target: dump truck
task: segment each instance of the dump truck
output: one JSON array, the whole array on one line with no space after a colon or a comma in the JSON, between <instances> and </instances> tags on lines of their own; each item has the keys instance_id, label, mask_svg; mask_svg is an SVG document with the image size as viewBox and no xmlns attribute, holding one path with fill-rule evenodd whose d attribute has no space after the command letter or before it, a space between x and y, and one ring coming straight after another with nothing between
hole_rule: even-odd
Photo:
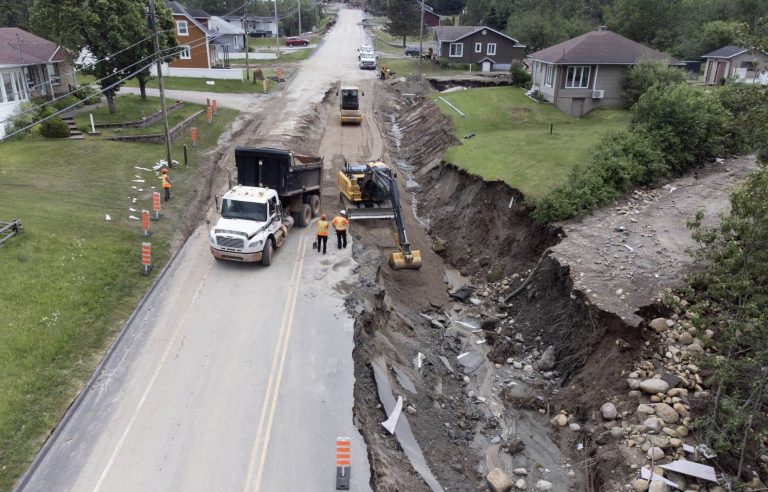
<instances>
[{"instance_id":1,"label":"dump truck","mask_svg":"<svg viewBox=\"0 0 768 492\"><path fill-rule=\"evenodd\" d=\"M351 123L352 124L361 124L362 120L362 115L359 109L359 96L365 95L360 92L357 86L341 86L340 109L340 114L341 124Z\"/></svg>"},{"instance_id":2,"label":"dump truck","mask_svg":"<svg viewBox=\"0 0 768 492\"><path fill-rule=\"evenodd\" d=\"M320 213L320 191L323 162L321 157L302 155L279 149L238 147L235 151L238 183L223 195L216 197L216 204L220 217L209 233L209 244L212 255L218 260L228 260L244 262L261 262L265 265L271 265L273 254L287 239L289 229L295 224L302 227L307 226L313 217Z\"/></svg>"}]
</instances>

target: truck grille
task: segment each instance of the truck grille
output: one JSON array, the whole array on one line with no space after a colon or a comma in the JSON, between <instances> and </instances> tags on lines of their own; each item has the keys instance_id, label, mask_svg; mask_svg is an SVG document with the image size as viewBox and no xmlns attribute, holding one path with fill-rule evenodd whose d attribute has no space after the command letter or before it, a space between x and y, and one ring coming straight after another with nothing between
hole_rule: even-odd
<instances>
[{"instance_id":1,"label":"truck grille","mask_svg":"<svg viewBox=\"0 0 768 492\"><path fill-rule=\"evenodd\" d=\"M244 240L240 238L232 238L218 235L220 236L216 236L217 244L223 247L236 248L240 249L244 248Z\"/></svg>"}]
</instances>

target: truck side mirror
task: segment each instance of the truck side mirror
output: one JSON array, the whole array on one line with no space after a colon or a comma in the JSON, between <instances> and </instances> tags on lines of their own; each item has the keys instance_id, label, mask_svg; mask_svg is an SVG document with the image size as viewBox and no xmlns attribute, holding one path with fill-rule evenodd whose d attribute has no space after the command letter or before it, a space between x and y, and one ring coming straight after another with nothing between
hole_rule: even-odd
<instances>
[{"instance_id":1,"label":"truck side mirror","mask_svg":"<svg viewBox=\"0 0 768 492\"><path fill-rule=\"evenodd\" d=\"M220 213L221 211L221 201L222 195L217 194L216 196L215 194L215 204L217 213Z\"/></svg>"}]
</instances>

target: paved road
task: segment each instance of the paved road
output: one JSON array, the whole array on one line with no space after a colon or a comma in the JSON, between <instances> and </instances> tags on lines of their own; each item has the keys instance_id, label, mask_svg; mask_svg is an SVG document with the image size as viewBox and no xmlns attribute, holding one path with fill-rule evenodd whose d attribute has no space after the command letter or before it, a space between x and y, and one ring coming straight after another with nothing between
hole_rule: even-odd
<instances>
[{"instance_id":1,"label":"paved road","mask_svg":"<svg viewBox=\"0 0 768 492\"><path fill-rule=\"evenodd\" d=\"M364 443L353 425L352 320L344 313L343 298L354 267L350 249L338 251L332 246L324 257L311 250L313 230L295 228L270 267L215 262L208 251L205 226L201 226L184 246L172 268L149 299L80 406L31 475L24 491L143 491L276 490L325 491L335 489L335 437L348 435L352 442L352 490L369 490L369 468ZM267 111L265 127L276 139L291 132L302 115L343 72L353 79L372 78L374 74L357 71L355 48L362 40L359 10L342 10L336 27L306 66L275 101L282 111Z\"/></svg>"}]
</instances>

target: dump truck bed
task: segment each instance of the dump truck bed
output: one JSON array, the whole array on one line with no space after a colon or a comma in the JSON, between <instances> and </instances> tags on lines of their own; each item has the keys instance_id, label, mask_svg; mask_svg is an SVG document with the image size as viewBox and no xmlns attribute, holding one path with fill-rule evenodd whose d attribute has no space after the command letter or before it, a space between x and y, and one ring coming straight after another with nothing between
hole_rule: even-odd
<instances>
[{"instance_id":1,"label":"dump truck bed","mask_svg":"<svg viewBox=\"0 0 768 492\"><path fill-rule=\"evenodd\" d=\"M286 197L313 191L320 189L322 178L323 158L316 156L296 154L286 150L269 148L237 147L235 151L235 157L238 174L237 181L240 185L268 187L276 190L279 196Z\"/></svg>"}]
</instances>

